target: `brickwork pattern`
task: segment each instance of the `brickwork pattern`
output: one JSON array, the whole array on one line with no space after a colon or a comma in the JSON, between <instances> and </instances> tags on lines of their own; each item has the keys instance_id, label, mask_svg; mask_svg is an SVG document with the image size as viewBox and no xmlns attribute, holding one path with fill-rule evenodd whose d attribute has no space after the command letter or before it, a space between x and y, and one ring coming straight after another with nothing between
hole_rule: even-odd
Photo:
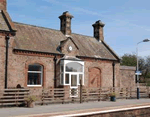
<instances>
[{"instance_id":1,"label":"brickwork pattern","mask_svg":"<svg viewBox=\"0 0 150 117\"><path fill-rule=\"evenodd\" d=\"M95 60L87 60L89 61L85 61L85 77L84 75L85 79L85 86L88 86L90 77L89 70L92 68L96 68L100 69L101 73L101 87L112 87L113 83L113 70L112 63L111 61L107 61L97 60L99 61ZM120 82L116 80L118 80L119 72L118 73L119 69L119 65L117 64L115 67L115 75L116 73L115 78L116 76L115 86L118 87L119 83L117 82ZM96 70L95 70L96 73L98 71ZM94 74L94 70L93 72Z\"/></svg>"},{"instance_id":2,"label":"brickwork pattern","mask_svg":"<svg viewBox=\"0 0 150 117\"><path fill-rule=\"evenodd\" d=\"M6 10L7 8L7 1L5 0L0 0L0 9L2 10Z\"/></svg>"},{"instance_id":3,"label":"brickwork pattern","mask_svg":"<svg viewBox=\"0 0 150 117\"><path fill-rule=\"evenodd\" d=\"M120 72L120 76L121 80L120 78L120 83L121 87L134 87L135 85L135 70L125 69L121 69Z\"/></svg>"},{"instance_id":4,"label":"brickwork pattern","mask_svg":"<svg viewBox=\"0 0 150 117\"><path fill-rule=\"evenodd\" d=\"M54 62L53 60L54 56L44 56L33 54L32 53L27 55L23 54L17 54L13 53L14 39L12 36L9 41L9 46L8 75L8 87L15 87L19 84L23 87L27 87L27 85L28 65L36 63L43 65L44 70L43 71L43 82L42 87L28 87L33 93L37 94L41 92L42 88L53 88L54 86ZM113 61L102 60L88 59L83 59L85 63L84 70L84 86L87 87L89 86L90 78L90 69L94 68L96 70L91 72L94 74L97 73L97 69L101 70L100 71L100 83L99 87L112 87L113 83L113 67L112 65ZM120 70L120 64L116 62L115 67L115 85L116 87L123 86L133 86L135 85L134 78L134 72L133 70L123 69ZM0 71L0 88L2 89L4 88L5 60L5 36L0 36L0 42L1 40L0 47L0 66L1 64ZM70 56L74 56L78 54L78 50L74 43L70 40L68 40L63 49L63 51L66 55ZM57 73L56 77L57 81L57 86L59 86L60 80L60 68L59 64L60 60L60 56L57 61ZM70 44L73 48L73 52L68 52L68 46L70 46Z\"/></svg>"},{"instance_id":5,"label":"brickwork pattern","mask_svg":"<svg viewBox=\"0 0 150 117\"><path fill-rule=\"evenodd\" d=\"M98 114L92 115L88 115L85 117L149 117L150 115L150 108L143 108L145 109L140 109L132 110L122 111L110 113ZM83 117L82 115L81 117Z\"/></svg>"},{"instance_id":6,"label":"brickwork pattern","mask_svg":"<svg viewBox=\"0 0 150 117\"><path fill-rule=\"evenodd\" d=\"M72 39L68 39L64 46L63 48L62 46L62 53L68 56L73 56L78 55L78 50L74 43L70 40ZM73 47L72 48L72 51L69 51L69 46Z\"/></svg>"}]
</instances>

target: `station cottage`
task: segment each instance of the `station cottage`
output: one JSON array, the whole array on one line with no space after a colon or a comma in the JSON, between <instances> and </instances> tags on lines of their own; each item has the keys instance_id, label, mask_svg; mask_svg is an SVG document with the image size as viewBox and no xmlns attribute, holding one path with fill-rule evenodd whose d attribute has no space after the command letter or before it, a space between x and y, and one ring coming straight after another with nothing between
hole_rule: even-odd
<instances>
[{"instance_id":1,"label":"station cottage","mask_svg":"<svg viewBox=\"0 0 150 117\"><path fill-rule=\"evenodd\" d=\"M7 0L0 0L0 89L21 87L22 88L29 88L32 93L36 94L44 88L62 88L78 89L81 80L84 87L96 88L101 87L120 87L135 86L135 67L120 66L120 60L116 53L107 45L104 39L103 32L103 28L106 25L99 20L94 23L91 27L91 29L93 25L93 37L74 33L72 33L71 26L71 21L73 17L68 11L64 12L59 16L60 22L60 30L56 30L32 25L15 22L12 21L7 10Z\"/></svg>"}]
</instances>

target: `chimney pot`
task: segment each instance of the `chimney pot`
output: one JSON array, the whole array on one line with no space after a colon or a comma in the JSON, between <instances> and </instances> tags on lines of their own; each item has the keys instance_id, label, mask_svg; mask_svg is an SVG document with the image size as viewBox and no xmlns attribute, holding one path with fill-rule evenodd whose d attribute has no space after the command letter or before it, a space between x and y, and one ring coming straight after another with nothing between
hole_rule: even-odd
<instances>
[{"instance_id":1,"label":"chimney pot","mask_svg":"<svg viewBox=\"0 0 150 117\"><path fill-rule=\"evenodd\" d=\"M92 25L94 29L94 37L99 41L103 41L104 40L103 29L103 27L106 25L100 20L97 21Z\"/></svg>"},{"instance_id":2,"label":"chimney pot","mask_svg":"<svg viewBox=\"0 0 150 117\"><path fill-rule=\"evenodd\" d=\"M3 10L7 10L7 0L0 0L0 9Z\"/></svg>"},{"instance_id":3,"label":"chimney pot","mask_svg":"<svg viewBox=\"0 0 150 117\"><path fill-rule=\"evenodd\" d=\"M65 35L71 35L71 20L73 17L67 10L66 12L62 12L64 13L60 16L59 15L60 23L60 28L61 32Z\"/></svg>"}]
</instances>

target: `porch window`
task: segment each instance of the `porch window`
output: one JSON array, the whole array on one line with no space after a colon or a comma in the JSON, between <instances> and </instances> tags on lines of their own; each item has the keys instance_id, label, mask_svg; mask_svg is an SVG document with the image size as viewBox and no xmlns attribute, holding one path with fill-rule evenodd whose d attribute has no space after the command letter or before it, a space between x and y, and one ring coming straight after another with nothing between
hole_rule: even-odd
<instances>
[{"instance_id":1,"label":"porch window","mask_svg":"<svg viewBox=\"0 0 150 117\"><path fill-rule=\"evenodd\" d=\"M69 74L66 73L65 76L65 84L69 84L69 80L70 82L69 78Z\"/></svg>"},{"instance_id":2,"label":"porch window","mask_svg":"<svg viewBox=\"0 0 150 117\"><path fill-rule=\"evenodd\" d=\"M77 75L71 75L71 86L77 86Z\"/></svg>"},{"instance_id":3,"label":"porch window","mask_svg":"<svg viewBox=\"0 0 150 117\"><path fill-rule=\"evenodd\" d=\"M28 78L27 85L30 86L42 86L42 84L43 80L42 82L43 76L43 66L42 66L38 64L31 64L33 65L29 65L28 68Z\"/></svg>"},{"instance_id":4,"label":"porch window","mask_svg":"<svg viewBox=\"0 0 150 117\"><path fill-rule=\"evenodd\" d=\"M60 69L61 73L60 73L61 75L60 80L60 84L63 85L69 85L73 87L76 86L76 88L79 84L80 86L80 79L82 79L82 84L84 84L84 62L82 61L76 61L66 60L62 60L60 64Z\"/></svg>"},{"instance_id":5,"label":"porch window","mask_svg":"<svg viewBox=\"0 0 150 117\"><path fill-rule=\"evenodd\" d=\"M80 64L76 62L72 62L67 64L66 65L66 72L83 72L83 66Z\"/></svg>"}]
</instances>

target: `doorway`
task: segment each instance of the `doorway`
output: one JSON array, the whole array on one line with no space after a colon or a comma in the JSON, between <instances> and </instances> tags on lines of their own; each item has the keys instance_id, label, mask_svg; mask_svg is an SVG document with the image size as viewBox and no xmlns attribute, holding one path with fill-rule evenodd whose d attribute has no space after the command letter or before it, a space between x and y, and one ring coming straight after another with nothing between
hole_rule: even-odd
<instances>
[{"instance_id":1,"label":"doorway","mask_svg":"<svg viewBox=\"0 0 150 117\"><path fill-rule=\"evenodd\" d=\"M70 86L71 93L70 94L71 97L77 97L78 95L78 86L79 78L78 74L75 73L71 73L70 76L71 85Z\"/></svg>"}]
</instances>

